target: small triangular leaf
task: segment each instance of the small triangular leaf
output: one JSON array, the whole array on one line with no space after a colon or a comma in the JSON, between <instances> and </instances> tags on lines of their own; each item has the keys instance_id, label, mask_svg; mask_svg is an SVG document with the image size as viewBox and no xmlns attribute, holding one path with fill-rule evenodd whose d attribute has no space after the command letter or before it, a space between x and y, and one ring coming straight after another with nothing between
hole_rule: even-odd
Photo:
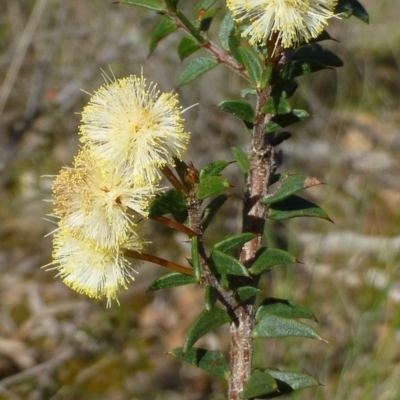
<instances>
[{"instance_id":1,"label":"small triangular leaf","mask_svg":"<svg viewBox=\"0 0 400 400\"><path fill-rule=\"evenodd\" d=\"M264 204L270 204L284 199L298 192L313 186L323 184L316 179L309 176L303 175L299 175L295 174L291 175L286 174L281 176L280 181L280 185L278 189L271 195L267 196L263 201Z\"/></svg>"},{"instance_id":2,"label":"small triangular leaf","mask_svg":"<svg viewBox=\"0 0 400 400\"><path fill-rule=\"evenodd\" d=\"M245 276L249 275L247 270L241 262L234 257L219 251L214 250L211 255L213 261L216 269L219 274L228 275Z\"/></svg>"},{"instance_id":3,"label":"small triangular leaf","mask_svg":"<svg viewBox=\"0 0 400 400\"><path fill-rule=\"evenodd\" d=\"M243 174L247 174L249 170L250 166L247 155L244 151L238 148L232 146L231 150L234 157L237 162L240 169Z\"/></svg>"},{"instance_id":4,"label":"small triangular leaf","mask_svg":"<svg viewBox=\"0 0 400 400\"><path fill-rule=\"evenodd\" d=\"M197 282L197 278L193 276L186 275L179 273L172 273L161 277L152 282L149 288L149 291L153 291L185 285L195 283Z\"/></svg>"},{"instance_id":5,"label":"small triangular leaf","mask_svg":"<svg viewBox=\"0 0 400 400\"><path fill-rule=\"evenodd\" d=\"M197 41L191 36L187 35L185 35L180 42L178 46L178 54L181 60L182 60L189 56L195 52L200 48Z\"/></svg>"},{"instance_id":6,"label":"small triangular leaf","mask_svg":"<svg viewBox=\"0 0 400 400\"><path fill-rule=\"evenodd\" d=\"M161 40L178 29L177 26L174 21L168 18L163 18L156 27L152 35L151 34L150 47L150 54L154 51Z\"/></svg>"},{"instance_id":7,"label":"small triangular leaf","mask_svg":"<svg viewBox=\"0 0 400 400\"><path fill-rule=\"evenodd\" d=\"M159 216L171 213L172 214L180 213L187 210L187 202L185 198L175 189L170 189L155 199L150 205L148 210L150 218L151 217Z\"/></svg>"},{"instance_id":8,"label":"small triangular leaf","mask_svg":"<svg viewBox=\"0 0 400 400\"><path fill-rule=\"evenodd\" d=\"M323 340L316 330L310 326L302 322L292 319L280 317L266 312L255 326L253 330L253 337L258 338L267 338L290 337L301 337L319 340Z\"/></svg>"},{"instance_id":9,"label":"small triangular leaf","mask_svg":"<svg viewBox=\"0 0 400 400\"><path fill-rule=\"evenodd\" d=\"M259 370L255 370L251 375L241 395L242 398L247 399L251 399L272 393L278 390L278 385L276 381L272 376L265 372Z\"/></svg>"},{"instance_id":10,"label":"small triangular leaf","mask_svg":"<svg viewBox=\"0 0 400 400\"><path fill-rule=\"evenodd\" d=\"M202 58L197 58L190 62L188 66L182 71L178 79L178 85L181 86L185 85L199 77L214 68L218 65L218 61L213 58L200 57Z\"/></svg>"},{"instance_id":11,"label":"small triangular leaf","mask_svg":"<svg viewBox=\"0 0 400 400\"><path fill-rule=\"evenodd\" d=\"M295 195L293 195L286 198L281 201L274 203L270 205L268 211L268 215L270 219L279 220L297 217L315 217L325 219L331 222L331 220L324 210L314 203Z\"/></svg>"},{"instance_id":12,"label":"small triangular leaf","mask_svg":"<svg viewBox=\"0 0 400 400\"><path fill-rule=\"evenodd\" d=\"M264 272L274 265L288 264L297 262L296 258L291 255L285 251L280 249L262 247L257 251L256 258L249 271L253 275L258 275Z\"/></svg>"},{"instance_id":13,"label":"small triangular leaf","mask_svg":"<svg viewBox=\"0 0 400 400\"><path fill-rule=\"evenodd\" d=\"M242 286L237 289L237 294L236 292L237 297L240 302L243 302L257 295L257 293L261 290L256 287L252 286Z\"/></svg>"},{"instance_id":14,"label":"small triangular leaf","mask_svg":"<svg viewBox=\"0 0 400 400\"><path fill-rule=\"evenodd\" d=\"M228 195L222 194L215 198L204 208L202 216L202 222L203 232L207 228L210 223L220 208L226 201L228 199Z\"/></svg>"},{"instance_id":15,"label":"small triangular leaf","mask_svg":"<svg viewBox=\"0 0 400 400\"><path fill-rule=\"evenodd\" d=\"M264 114L265 113L277 115L278 114L287 114L291 112L292 110L290 103L285 99L281 97L273 96L268 99L265 105L262 110Z\"/></svg>"},{"instance_id":16,"label":"small triangular leaf","mask_svg":"<svg viewBox=\"0 0 400 400\"><path fill-rule=\"evenodd\" d=\"M201 200L211 197L230 187L228 180L224 177L218 176L208 176L201 181L198 186L197 198Z\"/></svg>"},{"instance_id":17,"label":"small triangular leaf","mask_svg":"<svg viewBox=\"0 0 400 400\"><path fill-rule=\"evenodd\" d=\"M231 236L228 237L219 242L214 245L214 250L226 253L232 252L236 250L240 250L244 244L251 240L255 238L255 235L252 233L246 232L237 235Z\"/></svg>"},{"instance_id":18,"label":"small triangular leaf","mask_svg":"<svg viewBox=\"0 0 400 400\"><path fill-rule=\"evenodd\" d=\"M210 176L218 176L227 166L231 164L231 162L228 162L223 160L220 160L213 162L210 164L201 169L199 177L201 183L204 179Z\"/></svg>"},{"instance_id":19,"label":"small triangular leaf","mask_svg":"<svg viewBox=\"0 0 400 400\"><path fill-rule=\"evenodd\" d=\"M222 110L243 120L250 123L254 123L254 111L251 105L247 101L243 100L225 100L218 104L218 107Z\"/></svg>"},{"instance_id":20,"label":"small triangular leaf","mask_svg":"<svg viewBox=\"0 0 400 400\"><path fill-rule=\"evenodd\" d=\"M224 50L229 50L229 38L234 28L235 24L235 22L230 12L228 12L224 17L220 25L219 33L218 34L219 40Z\"/></svg>"},{"instance_id":21,"label":"small triangular leaf","mask_svg":"<svg viewBox=\"0 0 400 400\"><path fill-rule=\"evenodd\" d=\"M248 73L251 82L254 87L258 87L261 80L262 71L262 67L260 61L256 55L248 48L240 47L238 50L241 59Z\"/></svg>"},{"instance_id":22,"label":"small triangular leaf","mask_svg":"<svg viewBox=\"0 0 400 400\"><path fill-rule=\"evenodd\" d=\"M273 314L280 317L289 318L302 318L317 321L314 315L308 308L303 305L290 300L274 298L266 298L262 302L257 309L256 314L256 320L259 321L262 319L265 314Z\"/></svg>"},{"instance_id":23,"label":"small triangular leaf","mask_svg":"<svg viewBox=\"0 0 400 400\"><path fill-rule=\"evenodd\" d=\"M202 337L209 332L226 323L230 322L230 317L226 312L219 308L214 307L208 311L204 310L197 318L192 325L186 337L183 348L182 350L184 354Z\"/></svg>"},{"instance_id":24,"label":"small triangular leaf","mask_svg":"<svg viewBox=\"0 0 400 400\"><path fill-rule=\"evenodd\" d=\"M304 110L294 109L291 113L279 115L274 116L268 123L266 127L266 132L271 133L288 126L301 121L309 117L311 115Z\"/></svg>"},{"instance_id":25,"label":"small triangular leaf","mask_svg":"<svg viewBox=\"0 0 400 400\"><path fill-rule=\"evenodd\" d=\"M281 371L277 369L273 368L262 368L261 370L265 373L267 373L273 377L278 383L277 395L283 395L297 390L320 385L317 379L316 379L310 375L301 373L285 371Z\"/></svg>"},{"instance_id":26,"label":"small triangular leaf","mask_svg":"<svg viewBox=\"0 0 400 400\"><path fill-rule=\"evenodd\" d=\"M186 353L183 353L183 348L177 348L167 353L172 356L182 360L216 376L223 379L228 379L230 374L230 370L228 365L223 355L220 351L213 351L200 348L191 347Z\"/></svg>"},{"instance_id":27,"label":"small triangular leaf","mask_svg":"<svg viewBox=\"0 0 400 400\"><path fill-rule=\"evenodd\" d=\"M155 11L160 12L164 11L164 8L161 0L119 0L118 3L124 4L141 7L149 9Z\"/></svg>"}]
</instances>

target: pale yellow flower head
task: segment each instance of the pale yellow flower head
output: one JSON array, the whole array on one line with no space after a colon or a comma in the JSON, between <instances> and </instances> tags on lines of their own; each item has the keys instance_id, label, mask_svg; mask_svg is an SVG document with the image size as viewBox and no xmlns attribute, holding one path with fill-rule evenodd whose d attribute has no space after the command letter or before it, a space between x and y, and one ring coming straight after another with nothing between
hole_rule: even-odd
<instances>
[{"instance_id":1,"label":"pale yellow flower head","mask_svg":"<svg viewBox=\"0 0 400 400\"><path fill-rule=\"evenodd\" d=\"M58 269L59 273L65 284L80 293L85 294L93 298L106 298L108 308L113 300L117 301L117 293L122 289L126 289L128 283L134 279L131 273L134 271L129 262L124 257L122 251L110 248L101 248L92 246L89 242L79 240L71 236L62 229L56 232L53 239L53 262L54 268ZM128 246L137 251L141 250L141 243L131 241Z\"/></svg>"},{"instance_id":2,"label":"pale yellow flower head","mask_svg":"<svg viewBox=\"0 0 400 400\"><path fill-rule=\"evenodd\" d=\"M158 169L168 163L173 164L173 157L181 157L185 150L190 137L189 133L185 132L176 94L159 92L153 82L146 86L146 80L142 77L132 76L117 80L106 79L106 83L93 95L89 103L82 112L81 141L87 146L100 158L107 162L112 163L132 176L136 183L157 181L160 176Z\"/></svg>"},{"instance_id":3,"label":"pale yellow flower head","mask_svg":"<svg viewBox=\"0 0 400 400\"><path fill-rule=\"evenodd\" d=\"M146 211L149 202L154 194L154 185L134 185L131 179L127 179L126 174L117 169L113 169L103 163L87 149L83 149L76 157L73 168L64 168L56 178L53 184L54 204L55 215L60 219L59 225L72 236L82 241L90 242L92 246L102 248L117 248L135 233L134 215L146 216Z\"/></svg>"},{"instance_id":4,"label":"pale yellow flower head","mask_svg":"<svg viewBox=\"0 0 400 400\"><path fill-rule=\"evenodd\" d=\"M274 33L277 33L277 39L284 48L297 47L301 41L307 42L311 39L317 37L323 30L327 24L327 20L332 17L334 8L338 0L227 0L227 6L230 10L237 21L250 20L250 25L244 29L243 36L247 36L251 45L258 44L265 45Z\"/></svg>"}]
</instances>

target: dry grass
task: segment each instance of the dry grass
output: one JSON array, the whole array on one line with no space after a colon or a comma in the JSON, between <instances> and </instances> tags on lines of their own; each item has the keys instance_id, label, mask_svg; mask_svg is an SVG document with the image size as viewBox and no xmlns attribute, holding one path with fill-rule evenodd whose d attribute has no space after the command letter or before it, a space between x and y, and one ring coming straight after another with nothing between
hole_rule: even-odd
<instances>
[{"instance_id":1,"label":"dry grass","mask_svg":"<svg viewBox=\"0 0 400 400\"><path fill-rule=\"evenodd\" d=\"M52 2L47 0L27 1L3 0L0 4L0 219L0 399L123 399L205 399L224 394L224 386L194 368L175 362L163 353L182 344L187 327L202 309L202 293L192 288L150 294L146 292L149 282L164 271L149 265L142 265L136 283L120 298L121 306L106 310L104 304L77 295L40 267L51 260L51 237L43 238L54 226L41 218L51 211L51 205L41 200L50 197L51 180L40 176L58 173L61 166L70 162L78 147L77 132L80 111L89 97L79 89L93 92L101 83L100 68L111 66L117 77L140 73L142 67L148 79L156 81L162 90L173 90L180 67L174 47L178 37L168 38L148 59L147 38L157 21L156 16L143 10L96 0ZM276 227L279 235L271 238L282 242L304 262L301 266L278 268L273 272L274 296L291 298L308 305L316 314L322 335L330 344L294 339L267 342L258 348L256 358L267 364L315 374L325 386L297 393L295 399L352 399L396 400L398 396L400 310L399 247L400 164L399 75L400 69L398 5L391 1L364 0L372 19L369 27L357 21L335 21L329 33L342 42L329 44L345 61L346 65L336 73L329 71L304 79L293 103L312 111L314 119L294 129L294 138L283 144L284 171L308 173L330 185L309 190L308 195L320 204L335 222L296 220ZM232 98L240 82L226 68L219 68L198 82L179 91L184 108L199 101L200 106L186 113L188 127L193 133L192 147L186 159L200 167L215 158L230 159L229 146L244 146L247 140L238 121L217 111L214 105L224 98ZM187 244L178 236L165 238L164 232L149 228L157 253L178 261L188 255ZM216 228L219 235L239 229L234 201L226 209L227 221ZM209 348L224 347L226 331L206 338ZM216 95L209 87L218 88Z\"/></svg>"}]
</instances>

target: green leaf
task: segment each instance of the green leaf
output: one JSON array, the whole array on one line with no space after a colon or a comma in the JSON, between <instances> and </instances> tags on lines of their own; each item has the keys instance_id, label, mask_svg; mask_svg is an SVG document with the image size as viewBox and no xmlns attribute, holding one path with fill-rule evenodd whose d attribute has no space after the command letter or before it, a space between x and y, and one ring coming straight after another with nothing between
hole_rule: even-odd
<instances>
[{"instance_id":1,"label":"green leaf","mask_svg":"<svg viewBox=\"0 0 400 400\"><path fill-rule=\"evenodd\" d=\"M173 213L179 213L187 210L187 202L185 198L175 189L171 189L159 196L150 204L149 209L149 217L160 216L166 214Z\"/></svg>"},{"instance_id":2,"label":"green leaf","mask_svg":"<svg viewBox=\"0 0 400 400\"><path fill-rule=\"evenodd\" d=\"M213 58L200 57L193 60L189 64L181 73L178 79L178 85L181 86L185 85L199 77L214 68L218 65L218 61Z\"/></svg>"},{"instance_id":3,"label":"green leaf","mask_svg":"<svg viewBox=\"0 0 400 400\"><path fill-rule=\"evenodd\" d=\"M260 62L257 56L248 48L240 47L238 50L241 59L249 75L250 80L254 87L258 87L260 83L261 79L262 71L262 67Z\"/></svg>"},{"instance_id":4,"label":"green leaf","mask_svg":"<svg viewBox=\"0 0 400 400\"><path fill-rule=\"evenodd\" d=\"M201 267L199 255L199 249L198 238L199 237L195 236L191 238L191 248L192 256L191 263L194 270L196 279L200 280L202 274L201 269Z\"/></svg>"},{"instance_id":5,"label":"green leaf","mask_svg":"<svg viewBox=\"0 0 400 400\"><path fill-rule=\"evenodd\" d=\"M287 99L293 96L297 89L298 88L298 84L296 80L290 80L288 81L280 80L274 85L273 85L271 93L272 96L282 97L286 99Z\"/></svg>"},{"instance_id":6,"label":"green leaf","mask_svg":"<svg viewBox=\"0 0 400 400\"><path fill-rule=\"evenodd\" d=\"M273 368L261 368L262 372L267 373L275 379L278 383L277 396L283 395L297 390L315 386L319 386L320 384L315 378L310 375L301 373L285 371L281 371L277 369Z\"/></svg>"},{"instance_id":7,"label":"green leaf","mask_svg":"<svg viewBox=\"0 0 400 400\"><path fill-rule=\"evenodd\" d=\"M210 9L212 10L208 10L201 14L199 28L200 31L204 32L208 31L211 25L213 19L217 13L218 13L219 9Z\"/></svg>"},{"instance_id":8,"label":"green leaf","mask_svg":"<svg viewBox=\"0 0 400 400\"><path fill-rule=\"evenodd\" d=\"M272 376L265 372L259 370L255 370L251 375L241 395L242 398L247 399L251 399L272 393L278 390L278 385L276 381Z\"/></svg>"},{"instance_id":9,"label":"green leaf","mask_svg":"<svg viewBox=\"0 0 400 400\"><path fill-rule=\"evenodd\" d=\"M211 197L230 187L228 180L224 177L218 176L208 176L201 181L198 186L197 198L201 200Z\"/></svg>"},{"instance_id":10,"label":"green leaf","mask_svg":"<svg viewBox=\"0 0 400 400\"><path fill-rule=\"evenodd\" d=\"M214 288L210 285L206 285L205 290L205 309L206 311L210 311L211 309L215 304L218 298L217 299L217 294Z\"/></svg>"},{"instance_id":11,"label":"green leaf","mask_svg":"<svg viewBox=\"0 0 400 400\"><path fill-rule=\"evenodd\" d=\"M118 3L124 4L141 7L149 9L155 11L160 12L164 11L164 8L162 4L161 0L119 0Z\"/></svg>"},{"instance_id":12,"label":"green leaf","mask_svg":"<svg viewBox=\"0 0 400 400\"><path fill-rule=\"evenodd\" d=\"M178 2L180 1L178 0L165 0L165 2L169 10L174 11L176 11Z\"/></svg>"},{"instance_id":13,"label":"green leaf","mask_svg":"<svg viewBox=\"0 0 400 400\"><path fill-rule=\"evenodd\" d=\"M167 36L177 30L177 27L174 21L168 18L163 18L156 27L151 37L150 44L150 53L152 53L156 48L160 41Z\"/></svg>"},{"instance_id":14,"label":"green leaf","mask_svg":"<svg viewBox=\"0 0 400 400\"><path fill-rule=\"evenodd\" d=\"M216 0L201 0L195 4L193 11L193 18L194 20L198 20L204 12L208 10L215 4Z\"/></svg>"},{"instance_id":15,"label":"green leaf","mask_svg":"<svg viewBox=\"0 0 400 400\"><path fill-rule=\"evenodd\" d=\"M237 162L240 169L243 174L247 174L249 170L250 166L247 155L245 152L238 148L232 146L231 150L234 157Z\"/></svg>"},{"instance_id":16,"label":"green leaf","mask_svg":"<svg viewBox=\"0 0 400 400\"><path fill-rule=\"evenodd\" d=\"M283 250L275 248L271 248L261 247L256 254L256 258L249 271L253 275L258 275L266 271L271 267L275 265L294 263L298 262L295 257Z\"/></svg>"},{"instance_id":17,"label":"green leaf","mask_svg":"<svg viewBox=\"0 0 400 400\"><path fill-rule=\"evenodd\" d=\"M223 161L224 160L220 160L213 162L210 164L201 169L199 176L200 183L201 182L203 182L205 178L209 177L210 176L218 176L227 166L231 164L231 162Z\"/></svg>"},{"instance_id":18,"label":"green leaf","mask_svg":"<svg viewBox=\"0 0 400 400\"><path fill-rule=\"evenodd\" d=\"M257 295L257 293L261 290L256 287L252 286L242 286L237 289L237 291L236 295L240 302L243 302Z\"/></svg>"},{"instance_id":19,"label":"green leaf","mask_svg":"<svg viewBox=\"0 0 400 400\"><path fill-rule=\"evenodd\" d=\"M281 176L279 188L271 195L270 195L263 200L263 204L270 204L284 199L298 192L311 187L322 184L323 183L316 179L309 176L293 174L293 175L286 174Z\"/></svg>"},{"instance_id":20,"label":"green leaf","mask_svg":"<svg viewBox=\"0 0 400 400\"><path fill-rule=\"evenodd\" d=\"M263 113L274 114L287 114L291 112L292 110L290 103L286 100L284 98L280 97L273 96L268 99L265 105L262 109Z\"/></svg>"},{"instance_id":21,"label":"green leaf","mask_svg":"<svg viewBox=\"0 0 400 400\"><path fill-rule=\"evenodd\" d=\"M292 319L280 317L276 315L265 313L260 320L255 326L253 330L253 337L258 338L267 338L290 337L303 337L312 339L323 340L316 330L310 326L302 322Z\"/></svg>"},{"instance_id":22,"label":"green leaf","mask_svg":"<svg viewBox=\"0 0 400 400\"><path fill-rule=\"evenodd\" d=\"M280 129L301 121L311 116L305 110L294 109L291 113L279 115L274 116L267 125L266 130L267 133L271 133L276 131Z\"/></svg>"},{"instance_id":23,"label":"green leaf","mask_svg":"<svg viewBox=\"0 0 400 400\"><path fill-rule=\"evenodd\" d=\"M161 277L152 282L149 288L149 291L154 291L168 288L190 284L198 282L196 277L183 274L179 273L172 273Z\"/></svg>"},{"instance_id":24,"label":"green leaf","mask_svg":"<svg viewBox=\"0 0 400 400\"><path fill-rule=\"evenodd\" d=\"M244 100L225 100L218 104L219 108L224 111L241 119L246 122L253 123L255 115L253 108L250 103Z\"/></svg>"},{"instance_id":25,"label":"green leaf","mask_svg":"<svg viewBox=\"0 0 400 400\"><path fill-rule=\"evenodd\" d=\"M284 299L272 298L266 298L262 302L257 309L255 317L258 322L263 318L265 314L272 314L280 317L287 318L299 318L310 319L316 321L316 319L314 315L308 308L301 304L288 300Z\"/></svg>"},{"instance_id":26,"label":"green leaf","mask_svg":"<svg viewBox=\"0 0 400 400\"><path fill-rule=\"evenodd\" d=\"M218 34L219 40L224 50L229 51L229 37L230 37L235 25L235 22L230 12L228 12L224 17L220 25L219 33Z\"/></svg>"},{"instance_id":27,"label":"green leaf","mask_svg":"<svg viewBox=\"0 0 400 400\"><path fill-rule=\"evenodd\" d=\"M261 88L264 89L269 85L272 75L274 68L272 64L268 64L266 69L262 72L261 81Z\"/></svg>"},{"instance_id":28,"label":"green leaf","mask_svg":"<svg viewBox=\"0 0 400 400\"><path fill-rule=\"evenodd\" d=\"M206 230L212 220L220 208L226 201L228 199L228 195L222 194L215 198L204 208L202 216L202 223L203 231Z\"/></svg>"},{"instance_id":29,"label":"green leaf","mask_svg":"<svg viewBox=\"0 0 400 400\"><path fill-rule=\"evenodd\" d=\"M197 318L192 325L186 337L183 348L182 350L184 354L202 337L209 332L226 323L230 322L230 317L226 312L219 308L215 307L208 311L204 310Z\"/></svg>"},{"instance_id":30,"label":"green leaf","mask_svg":"<svg viewBox=\"0 0 400 400\"><path fill-rule=\"evenodd\" d=\"M216 269L219 274L241 276L249 276L248 272L244 265L238 260L232 256L216 250L214 250L211 255L213 261Z\"/></svg>"},{"instance_id":31,"label":"green leaf","mask_svg":"<svg viewBox=\"0 0 400 400\"><path fill-rule=\"evenodd\" d=\"M286 131L281 131L283 132L279 132L275 133L273 138L271 141L271 145L273 146L277 146L281 144L284 141L288 139L292 136L290 132Z\"/></svg>"},{"instance_id":32,"label":"green leaf","mask_svg":"<svg viewBox=\"0 0 400 400\"><path fill-rule=\"evenodd\" d=\"M178 46L178 54L181 60L182 60L189 56L198 50L200 47L197 42L192 36L186 35L185 35L180 42Z\"/></svg>"},{"instance_id":33,"label":"green leaf","mask_svg":"<svg viewBox=\"0 0 400 400\"><path fill-rule=\"evenodd\" d=\"M320 61L316 60L295 60L288 64L286 64L284 68L280 71L280 75L283 79L287 80L291 80L297 77L305 75L309 75L312 73L331 68Z\"/></svg>"},{"instance_id":34,"label":"green leaf","mask_svg":"<svg viewBox=\"0 0 400 400\"><path fill-rule=\"evenodd\" d=\"M297 217L315 217L325 219L331 222L331 220L324 210L314 203L302 198L294 195L288 197L281 201L271 204L268 211L268 215L270 219L279 220Z\"/></svg>"},{"instance_id":35,"label":"green leaf","mask_svg":"<svg viewBox=\"0 0 400 400\"><path fill-rule=\"evenodd\" d=\"M335 10L335 14L339 14L343 18L348 18L352 15L359 19L368 24L369 22L369 17L368 13L359 1L355 0L339 0L338 4Z\"/></svg>"},{"instance_id":36,"label":"green leaf","mask_svg":"<svg viewBox=\"0 0 400 400\"><path fill-rule=\"evenodd\" d=\"M335 67L339 67L343 66L343 61L335 54L331 51L322 47L322 46L317 43L312 43L301 47L295 52L293 56L293 60L305 61L309 60L313 60L318 61L328 66Z\"/></svg>"},{"instance_id":37,"label":"green leaf","mask_svg":"<svg viewBox=\"0 0 400 400\"><path fill-rule=\"evenodd\" d=\"M239 234L232 236L230 236L215 244L214 246L214 250L225 253L234 252L232 251L240 250L244 244L251 240L255 238L255 235L252 233L247 232Z\"/></svg>"},{"instance_id":38,"label":"green leaf","mask_svg":"<svg viewBox=\"0 0 400 400\"><path fill-rule=\"evenodd\" d=\"M184 361L212 374L213 375L223 379L228 379L230 374L230 370L228 364L225 359L223 355L220 351L213 351L200 348L191 347L186 353L183 352L183 348L177 348L168 353L170 355Z\"/></svg>"}]
</instances>

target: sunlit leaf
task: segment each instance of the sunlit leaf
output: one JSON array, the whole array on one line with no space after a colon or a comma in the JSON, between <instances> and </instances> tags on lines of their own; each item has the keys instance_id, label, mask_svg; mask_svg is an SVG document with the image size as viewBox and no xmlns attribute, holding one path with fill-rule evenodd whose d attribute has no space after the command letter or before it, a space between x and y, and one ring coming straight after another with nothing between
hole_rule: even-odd
<instances>
[{"instance_id":1,"label":"sunlit leaf","mask_svg":"<svg viewBox=\"0 0 400 400\"><path fill-rule=\"evenodd\" d=\"M198 186L197 198L201 200L211 197L230 187L228 180L224 177L218 176L208 176L201 181Z\"/></svg>"},{"instance_id":2,"label":"sunlit leaf","mask_svg":"<svg viewBox=\"0 0 400 400\"><path fill-rule=\"evenodd\" d=\"M255 238L255 235L252 233L246 232L237 235L231 236L228 237L219 242L214 245L214 250L221 251L219 252L227 253L232 252L236 250L240 250L244 244L251 240Z\"/></svg>"},{"instance_id":3,"label":"sunlit leaf","mask_svg":"<svg viewBox=\"0 0 400 400\"><path fill-rule=\"evenodd\" d=\"M218 62L213 58L200 57L202 58L197 58L190 62L188 66L182 71L178 79L178 85L181 86L185 85L199 77L217 66Z\"/></svg>"},{"instance_id":4,"label":"sunlit leaf","mask_svg":"<svg viewBox=\"0 0 400 400\"><path fill-rule=\"evenodd\" d=\"M259 370L255 370L251 375L241 395L242 398L247 399L247 398L252 399L277 391L278 385L276 381L272 376L265 372Z\"/></svg>"},{"instance_id":5,"label":"sunlit leaf","mask_svg":"<svg viewBox=\"0 0 400 400\"><path fill-rule=\"evenodd\" d=\"M213 261L216 269L218 273L226 275L247 276L249 275L247 270L243 264L238 260L234 257L219 251L214 250L211 255Z\"/></svg>"},{"instance_id":6,"label":"sunlit leaf","mask_svg":"<svg viewBox=\"0 0 400 400\"><path fill-rule=\"evenodd\" d=\"M161 0L119 0L118 3L124 4L141 7L149 9L155 11L160 12L164 11L164 8Z\"/></svg>"},{"instance_id":7,"label":"sunlit leaf","mask_svg":"<svg viewBox=\"0 0 400 400\"><path fill-rule=\"evenodd\" d=\"M195 52L200 48L197 41L191 36L187 35L185 35L180 42L178 46L178 54L181 60L182 60L189 56Z\"/></svg>"},{"instance_id":8,"label":"sunlit leaf","mask_svg":"<svg viewBox=\"0 0 400 400\"><path fill-rule=\"evenodd\" d=\"M169 352L168 354L179 359L189 363L213 375L223 379L227 379L230 374L230 370L228 365L223 355L220 351L213 351L200 348L191 347L186 353L183 352L183 348L177 348Z\"/></svg>"},{"instance_id":9,"label":"sunlit leaf","mask_svg":"<svg viewBox=\"0 0 400 400\"><path fill-rule=\"evenodd\" d=\"M249 271L253 275L258 275L264 272L274 265L286 264L293 263L297 262L296 258L290 254L283 250L275 248L269 248L263 247L258 250L256 254L256 258Z\"/></svg>"},{"instance_id":10,"label":"sunlit leaf","mask_svg":"<svg viewBox=\"0 0 400 400\"><path fill-rule=\"evenodd\" d=\"M316 319L314 315L308 308L303 305L290 300L274 298L266 298L258 307L256 313L256 320L259 321L262 319L265 314L273 314L280 317L289 318L299 318L310 319L316 321Z\"/></svg>"},{"instance_id":11,"label":"sunlit leaf","mask_svg":"<svg viewBox=\"0 0 400 400\"><path fill-rule=\"evenodd\" d=\"M228 196L224 194L221 194L213 199L208 205L204 208L202 216L202 226L204 231L208 226L214 217L217 213L221 206L225 203L228 198Z\"/></svg>"},{"instance_id":12,"label":"sunlit leaf","mask_svg":"<svg viewBox=\"0 0 400 400\"><path fill-rule=\"evenodd\" d=\"M222 110L243 120L244 121L252 123L254 122L254 111L251 105L247 101L243 100L225 100L218 104L218 107Z\"/></svg>"},{"instance_id":13,"label":"sunlit leaf","mask_svg":"<svg viewBox=\"0 0 400 400\"><path fill-rule=\"evenodd\" d=\"M265 313L260 320L255 326L253 330L253 337L258 338L267 338L290 337L301 337L319 340L323 340L316 330L310 326L302 322L292 319L280 317L276 315Z\"/></svg>"},{"instance_id":14,"label":"sunlit leaf","mask_svg":"<svg viewBox=\"0 0 400 400\"><path fill-rule=\"evenodd\" d=\"M292 110L290 103L286 100L284 98L280 97L273 96L268 99L265 105L262 109L263 113L276 114L287 114L291 112Z\"/></svg>"},{"instance_id":15,"label":"sunlit leaf","mask_svg":"<svg viewBox=\"0 0 400 400\"><path fill-rule=\"evenodd\" d=\"M315 217L325 219L331 222L331 220L324 210L314 203L303 198L293 195L274 203L269 206L268 212L268 216L270 219L279 220L297 217Z\"/></svg>"},{"instance_id":16,"label":"sunlit leaf","mask_svg":"<svg viewBox=\"0 0 400 400\"><path fill-rule=\"evenodd\" d=\"M229 162L222 160L218 160L216 161L211 163L200 170L200 174L199 176L200 182L204 181L204 179L210 176L218 176L227 166L231 164L231 162Z\"/></svg>"},{"instance_id":17,"label":"sunlit leaf","mask_svg":"<svg viewBox=\"0 0 400 400\"><path fill-rule=\"evenodd\" d=\"M249 170L250 166L247 155L244 151L238 148L232 146L231 150L234 157L237 162L240 169L243 174L247 174Z\"/></svg>"},{"instance_id":18,"label":"sunlit leaf","mask_svg":"<svg viewBox=\"0 0 400 400\"><path fill-rule=\"evenodd\" d=\"M224 17L222 21L221 22L219 31L218 36L221 44L224 50L229 50L229 37L230 37L235 25L235 22L230 12L228 12Z\"/></svg>"},{"instance_id":19,"label":"sunlit leaf","mask_svg":"<svg viewBox=\"0 0 400 400\"><path fill-rule=\"evenodd\" d=\"M226 312L219 308L214 307L208 311L204 310L197 318L192 325L186 337L183 348L182 350L184 354L202 337L209 332L226 323L230 322L230 317Z\"/></svg>"},{"instance_id":20,"label":"sunlit leaf","mask_svg":"<svg viewBox=\"0 0 400 400\"><path fill-rule=\"evenodd\" d=\"M156 27L152 35L151 34L150 47L150 53L152 53L156 48L160 41L167 36L177 30L177 27L174 21L168 18L163 18Z\"/></svg>"},{"instance_id":21,"label":"sunlit leaf","mask_svg":"<svg viewBox=\"0 0 400 400\"><path fill-rule=\"evenodd\" d=\"M236 295L240 302L243 302L255 296L261 290L256 287L252 286L242 286L237 289Z\"/></svg>"},{"instance_id":22,"label":"sunlit leaf","mask_svg":"<svg viewBox=\"0 0 400 400\"><path fill-rule=\"evenodd\" d=\"M279 201L307 188L322 184L323 183L316 179L309 176L293 174L293 175L286 174L281 176L279 188L272 194L263 199L263 203L270 204Z\"/></svg>"},{"instance_id":23,"label":"sunlit leaf","mask_svg":"<svg viewBox=\"0 0 400 400\"><path fill-rule=\"evenodd\" d=\"M294 109L291 113L279 115L274 116L268 123L266 127L266 132L271 133L301 121L309 117L309 113L304 110Z\"/></svg>"},{"instance_id":24,"label":"sunlit leaf","mask_svg":"<svg viewBox=\"0 0 400 400\"><path fill-rule=\"evenodd\" d=\"M188 284L197 283L197 279L196 277L183 274L179 273L172 273L161 277L152 282L149 288L149 291L153 291L180 286L186 285Z\"/></svg>"},{"instance_id":25,"label":"sunlit leaf","mask_svg":"<svg viewBox=\"0 0 400 400\"><path fill-rule=\"evenodd\" d=\"M261 371L267 373L271 376L276 380L278 384L277 395L282 395L290 393L294 391L306 388L315 386L319 386L320 384L315 378L310 375L301 373L285 371L281 371L277 369L273 368L262 368Z\"/></svg>"},{"instance_id":26,"label":"sunlit leaf","mask_svg":"<svg viewBox=\"0 0 400 400\"><path fill-rule=\"evenodd\" d=\"M256 55L249 49L244 47L239 47L238 51L241 59L249 75L250 80L254 87L258 87L261 81L262 67L260 61Z\"/></svg>"}]
</instances>

